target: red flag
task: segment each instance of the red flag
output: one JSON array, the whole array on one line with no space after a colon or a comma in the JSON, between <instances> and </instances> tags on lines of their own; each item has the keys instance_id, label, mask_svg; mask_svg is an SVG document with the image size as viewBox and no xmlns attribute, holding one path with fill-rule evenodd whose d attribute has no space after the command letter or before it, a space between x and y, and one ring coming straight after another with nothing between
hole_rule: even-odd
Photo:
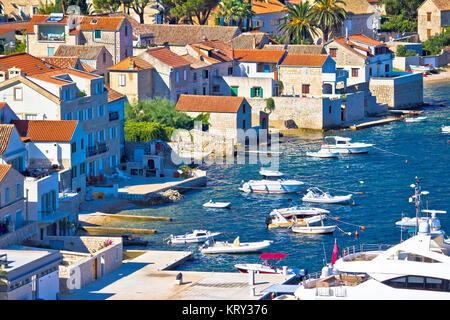
<instances>
[{"instance_id":1,"label":"red flag","mask_svg":"<svg viewBox=\"0 0 450 320\"><path fill-rule=\"evenodd\" d=\"M333 266L338 258L338 255L339 251L336 239L335 238L335 242L332 255L332 259L331 263Z\"/></svg>"}]
</instances>

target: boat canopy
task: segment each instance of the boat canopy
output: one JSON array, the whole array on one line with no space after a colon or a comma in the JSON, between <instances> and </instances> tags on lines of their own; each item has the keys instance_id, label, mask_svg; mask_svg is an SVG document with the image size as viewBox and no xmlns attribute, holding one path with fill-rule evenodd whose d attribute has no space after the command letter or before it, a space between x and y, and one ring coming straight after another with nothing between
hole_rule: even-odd
<instances>
[{"instance_id":1,"label":"boat canopy","mask_svg":"<svg viewBox=\"0 0 450 320\"><path fill-rule=\"evenodd\" d=\"M264 253L260 255L260 259L280 259L280 260L285 258L285 257L289 255L290 254L278 253Z\"/></svg>"},{"instance_id":2,"label":"boat canopy","mask_svg":"<svg viewBox=\"0 0 450 320\"><path fill-rule=\"evenodd\" d=\"M351 141L351 138L346 137L334 136L326 136L325 139L335 139L337 141Z\"/></svg>"},{"instance_id":3,"label":"boat canopy","mask_svg":"<svg viewBox=\"0 0 450 320\"><path fill-rule=\"evenodd\" d=\"M275 176L279 177L280 176L284 176L284 174L283 173L279 171L275 171L263 169L262 168L259 172L261 175L266 176Z\"/></svg>"}]
</instances>

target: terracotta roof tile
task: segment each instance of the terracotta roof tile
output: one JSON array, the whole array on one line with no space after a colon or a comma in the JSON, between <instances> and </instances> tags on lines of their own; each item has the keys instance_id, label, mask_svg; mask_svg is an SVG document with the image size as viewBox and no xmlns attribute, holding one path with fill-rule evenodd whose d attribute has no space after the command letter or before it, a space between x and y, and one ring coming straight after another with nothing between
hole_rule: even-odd
<instances>
[{"instance_id":1,"label":"terracotta roof tile","mask_svg":"<svg viewBox=\"0 0 450 320\"><path fill-rule=\"evenodd\" d=\"M277 0L256 0L252 1L252 11L256 14L262 14L278 12L285 10L285 6L284 4Z\"/></svg>"},{"instance_id":2,"label":"terracotta roof tile","mask_svg":"<svg viewBox=\"0 0 450 320\"><path fill-rule=\"evenodd\" d=\"M253 32L245 32L232 39L232 40L228 42L234 49L252 49L259 48L270 41L268 36L266 33L260 32L257 33Z\"/></svg>"},{"instance_id":3,"label":"terracotta roof tile","mask_svg":"<svg viewBox=\"0 0 450 320\"><path fill-rule=\"evenodd\" d=\"M283 56L285 51L277 50L270 50L248 49L234 49L234 56L236 60L244 61L257 62L267 62L278 63Z\"/></svg>"},{"instance_id":4,"label":"terracotta roof tile","mask_svg":"<svg viewBox=\"0 0 450 320\"><path fill-rule=\"evenodd\" d=\"M9 142L11 138L12 133L14 129L14 125L10 124L0 124L0 156L2 153L3 155L6 150L8 146Z\"/></svg>"},{"instance_id":5,"label":"terracotta roof tile","mask_svg":"<svg viewBox=\"0 0 450 320\"><path fill-rule=\"evenodd\" d=\"M233 59L233 52L231 47L225 43L221 41L217 40L206 40L201 42L188 45L200 56L203 57L203 60L211 64L232 61Z\"/></svg>"},{"instance_id":6,"label":"terracotta roof tile","mask_svg":"<svg viewBox=\"0 0 450 320\"><path fill-rule=\"evenodd\" d=\"M51 16L49 15L35 14L31 19L28 24L26 31L26 33L34 33L34 25L36 24L40 24L59 25L66 25L68 21L68 16L64 16L63 19L57 22L51 22L45 21Z\"/></svg>"},{"instance_id":7,"label":"terracotta roof tile","mask_svg":"<svg viewBox=\"0 0 450 320\"><path fill-rule=\"evenodd\" d=\"M91 73L85 72L79 70L68 68L63 68L65 69L60 69L43 73L37 74L30 76L30 78L33 78L41 80L50 82L55 84L62 85L67 84L72 82L69 80L65 80L60 78L56 78L56 76L64 75L67 74L76 76L88 79L95 79L101 77L99 76Z\"/></svg>"},{"instance_id":8,"label":"terracotta roof tile","mask_svg":"<svg viewBox=\"0 0 450 320\"><path fill-rule=\"evenodd\" d=\"M7 69L14 67L21 69L23 73L26 73L26 75L32 75L44 72L46 72L58 69L57 67L48 64L38 58L23 52L21 53L12 54L10 55L0 56L0 70L7 72Z\"/></svg>"},{"instance_id":9,"label":"terracotta roof tile","mask_svg":"<svg viewBox=\"0 0 450 320\"><path fill-rule=\"evenodd\" d=\"M359 42L374 46L377 46L384 45L384 43L370 38L363 34L354 34L349 36L349 39L356 42Z\"/></svg>"},{"instance_id":10,"label":"terracotta roof tile","mask_svg":"<svg viewBox=\"0 0 450 320\"><path fill-rule=\"evenodd\" d=\"M29 24L29 22L27 21L25 22L16 22L0 23L0 29L5 30L11 31L13 30L15 31L26 30Z\"/></svg>"},{"instance_id":11,"label":"terracotta roof tile","mask_svg":"<svg viewBox=\"0 0 450 320\"><path fill-rule=\"evenodd\" d=\"M323 54L314 55L304 54L294 54L288 53L280 65L285 66L305 66L322 67L328 56L329 55Z\"/></svg>"},{"instance_id":12,"label":"terracotta roof tile","mask_svg":"<svg viewBox=\"0 0 450 320\"><path fill-rule=\"evenodd\" d=\"M145 61L137 57L127 57L118 63L108 68L108 70L133 70L138 71L136 70L152 69L153 67L152 65Z\"/></svg>"},{"instance_id":13,"label":"terracotta roof tile","mask_svg":"<svg viewBox=\"0 0 450 320\"><path fill-rule=\"evenodd\" d=\"M431 0L436 6L439 10L445 11L450 10L450 1L446 0Z\"/></svg>"},{"instance_id":14,"label":"terracotta roof tile","mask_svg":"<svg viewBox=\"0 0 450 320\"><path fill-rule=\"evenodd\" d=\"M126 96L118 92L107 86L105 86L105 87L108 92L108 103L119 100L119 99L126 98Z\"/></svg>"},{"instance_id":15,"label":"terracotta roof tile","mask_svg":"<svg viewBox=\"0 0 450 320\"><path fill-rule=\"evenodd\" d=\"M18 132L21 137L27 137L34 141L41 141L64 142L70 142L72 138L78 123L78 121L70 120L13 120L12 122L16 127Z\"/></svg>"},{"instance_id":16,"label":"terracotta roof tile","mask_svg":"<svg viewBox=\"0 0 450 320\"><path fill-rule=\"evenodd\" d=\"M196 95L187 95L183 94L180 97L176 105L176 110L180 111L189 112L202 112L225 113L236 113L239 109L241 105L244 100L244 97L226 96L218 96Z\"/></svg>"},{"instance_id":17,"label":"terracotta roof tile","mask_svg":"<svg viewBox=\"0 0 450 320\"><path fill-rule=\"evenodd\" d=\"M78 33L79 30L118 30L120 27L125 17L93 16L79 16L80 23L77 29L71 30L70 34ZM65 15L61 20L56 22L52 22L46 21L51 15L47 15L35 14L30 21L26 30L26 33L34 33L34 24L49 24L66 25L69 20L69 16Z\"/></svg>"},{"instance_id":18,"label":"terracotta roof tile","mask_svg":"<svg viewBox=\"0 0 450 320\"><path fill-rule=\"evenodd\" d=\"M173 67L178 67L188 65L190 65L190 62L183 58L179 55L173 52L169 49L165 47L162 47L158 48L149 49L145 52L148 54L159 60L165 64L170 66Z\"/></svg>"},{"instance_id":19,"label":"terracotta roof tile","mask_svg":"<svg viewBox=\"0 0 450 320\"><path fill-rule=\"evenodd\" d=\"M4 181L3 180L9 172L12 167L12 165L10 164L0 164L0 182Z\"/></svg>"},{"instance_id":20,"label":"terracotta roof tile","mask_svg":"<svg viewBox=\"0 0 450 320\"><path fill-rule=\"evenodd\" d=\"M80 59L76 56L70 57L49 56L51 57L40 57L42 60L59 68L75 68L76 65L79 60Z\"/></svg>"},{"instance_id":21,"label":"terracotta roof tile","mask_svg":"<svg viewBox=\"0 0 450 320\"><path fill-rule=\"evenodd\" d=\"M324 49L323 45L287 45L287 51L290 55L290 53L297 54L325 54L326 52ZM277 45L271 44L267 44L261 49L266 50L284 50L284 49L286 45L282 44Z\"/></svg>"},{"instance_id":22,"label":"terracotta roof tile","mask_svg":"<svg viewBox=\"0 0 450 320\"><path fill-rule=\"evenodd\" d=\"M366 55L361 53L354 49L355 44L349 41L348 44L345 37L337 37L332 40L339 44L348 49L354 53L364 58L366 58L372 56L372 54L368 53L368 51Z\"/></svg>"},{"instance_id":23,"label":"terracotta roof tile","mask_svg":"<svg viewBox=\"0 0 450 320\"><path fill-rule=\"evenodd\" d=\"M80 61L81 64L85 72L91 73L95 73L93 72L97 71L95 68L88 64L84 62Z\"/></svg>"},{"instance_id":24,"label":"terracotta roof tile","mask_svg":"<svg viewBox=\"0 0 450 320\"><path fill-rule=\"evenodd\" d=\"M343 5L341 4L336 4L341 7L342 7L346 10L348 14L352 15L363 14L375 13L377 9L366 0L345 0Z\"/></svg>"},{"instance_id":25,"label":"terracotta roof tile","mask_svg":"<svg viewBox=\"0 0 450 320\"><path fill-rule=\"evenodd\" d=\"M53 56L71 56L71 57L75 56L81 59L90 60L97 60L102 51L105 47L101 45L60 45L55 52Z\"/></svg>"}]
</instances>

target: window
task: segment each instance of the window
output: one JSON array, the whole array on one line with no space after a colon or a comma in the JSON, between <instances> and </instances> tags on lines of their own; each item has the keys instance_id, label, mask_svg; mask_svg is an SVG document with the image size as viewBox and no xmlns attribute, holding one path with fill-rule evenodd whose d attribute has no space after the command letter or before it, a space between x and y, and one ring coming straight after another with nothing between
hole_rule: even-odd
<instances>
[{"instance_id":1,"label":"window","mask_svg":"<svg viewBox=\"0 0 450 320\"><path fill-rule=\"evenodd\" d=\"M125 36L128 36L128 26L125 26Z\"/></svg>"},{"instance_id":2,"label":"window","mask_svg":"<svg viewBox=\"0 0 450 320\"><path fill-rule=\"evenodd\" d=\"M372 69L370 66L369 71L369 76L372 76Z\"/></svg>"},{"instance_id":3,"label":"window","mask_svg":"<svg viewBox=\"0 0 450 320\"><path fill-rule=\"evenodd\" d=\"M125 77L127 77L123 74L120 74L119 77L119 85L121 86L125 86L126 81Z\"/></svg>"},{"instance_id":4,"label":"window","mask_svg":"<svg viewBox=\"0 0 450 320\"><path fill-rule=\"evenodd\" d=\"M430 22L431 20L431 12L427 12L427 21Z\"/></svg>"},{"instance_id":5,"label":"window","mask_svg":"<svg viewBox=\"0 0 450 320\"><path fill-rule=\"evenodd\" d=\"M48 54L46 55L50 56L53 56L54 54L54 47L48 47L47 50L48 50Z\"/></svg>"},{"instance_id":6,"label":"window","mask_svg":"<svg viewBox=\"0 0 450 320\"><path fill-rule=\"evenodd\" d=\"M233 69L234 68L230 67L228 69L228 75L232 75L233 73Z\"/></svg>"},{"instance_id":7,"label":"window","mask_svg":"<svg viewBox=\"0 0 450 320\"><path fill-rule=\"evenodd\" d=\"M246 127L246 122L247 121L243 120L243 129L247 128Z\"/></svg>"},{"instance_id":8,"label":"window","mask_svg":"<svg viewBox=\"0 0 450 320\"><path fill-rule=\"evenodd\" d=\"M101 38L101 30L95 30L94 33L94 38L97 39Z\"/></svg>"},{"instance_id":9,"label":"window","mask_svg":"<svg viewBox=\"0 0 450 320\"><path fill-rule=\"evenodd\" d=\"M77 175L77 167L75 166L73 166L71 171L72 177L73 178L75 178Z\"/></svg>"},{"instance_id":10,"label":"window","mask_svg":"<svg viewBox=\"0 0 450 320\"><path fill-rule=\"evenodd\" d=\"M263 91L261 87L254 87L252 88L251 89L250 96L253 97L258 97L262 98L263 96Z\"/></svg>"},{"instance_id":11,"label":"window","mask_svg":"<svg viewBox=\"0 0 450 320\"><path fill-rule=\"evenodd\" d=\"M203 79L208 79L209 75L208 70L204 70L203 73Z\"/></svg>"},{"instance_id":12,"label":"window","mask_svg":"<svg viewBox=\"0 0 450 320\"><path fill-rule=\"evenodd\" d=\"M177 84L179 81L179 72L177 71L175 75L176 79Z\"/></svg>"},{"instance_id":13,"label":"window","mask_svg":"<svg viewBox=\"0 0 450 320\"><path fill-rule=\"evenodd\" d=\"M352 77L358 77L358 68L352 68L351 71Z\"/></svg>"},{"instance_id":14,"label":"window","mask_svg":"<svg viewBox=\"0 0 450 320\"><path fill-rule=\"evenodd\" d=\"M427 38L431 37L431 29L427 29Z\"/></svg>"},{"instance_id":15,"label":"window","mask_svg":"<svg viewBox=\"0 0 450 320\"><path fill-rule=\"evenodd\" d=\"M21 188L22 190L21 184L17 184L16 187L16 199L22 198L21 197L21 193L22 195Z\"/></svg>"},{"instance_id":16,"label":"window","mask_svg":"<svg viewBox=\"0 0 450 320\"><path fill-rule=\"evenodd\" d=\"M271 19L270 23L272 24L270 25L278 25L279 23L279 19Z\"/></svg>"},{"instance_id":17,"label":"window","mask_svg":"<svg viewBox=\"0 0 450 320\"><path fill-rule=\"evenodd\" d=\"M71 152L74 153L76 152L76 142L75 142L71 144Z\"/></svg>"},{"instance_id":18,"label":"window","mask_svg":"<svg viewBox=\"0 0 450 320\"><path fill-rule=\"evenodd\" d=\"M183 75L184 80L187 80L187 70L184 70Z\"/></svg>"},{"instance_id":19,"label":"window","mask_svg":"<svg viewBox=\"0 0 450 320\"><path fill-rule=\"evenodd\" d=\"M333 113L332 112L332 107L330 104L329 109L329 114Z\"/></svg>"},{"instance_id":20,"label":"window","mask_svg":"<svg viewBox=\"0 0 450 320\"><path fill-rule=\"evenodd\" d=\"M80 175L84 174L86 173L85 169L86 171L86 166L84 162L80 164Z\"/></svg>"},{"instance_id":21,"label":"window","mask_svg":"<svg viewBox=\"0 0 450 320\"><path fill-rule=\"evenodd\" d=\"M386 64L385 67L385 72L388 73L390 69L389 64Z\"/></svg>"},{"instance_id":22,"label":"window","mask_svg":"<svg viewBox=\"0 0 450 320\"><path fill-rule=\"evenodd\" d=\"M337 52L337 48L330 48L330 52L328 53L330 53L330 57L336 57Z\"/></svg>"},{"instance_id":23,"label":"window","mask_svg":"<svg viewBox=\"0 0 450 320\"><path fill-rule=\"evenodd\" d=\"M83 117L83 110L78 110L77 113L77 120L81 121L84 120Z\"/></svg>"},{"instance_id":24,"label":"window","mask_svg":"<svg viewBox=\"0 0 450 320\"><path fill-rule=\"evenodd\" d=\"M83 150L84 148L84 139L81 139L80 144L81 149Z\"/></svg>"},{"instance_id":25,"label":"window","mask_svg":"<svg viewBox=\"0 0 450 320\"><path fill-rule=\"evenodd\" d=\"M37 119L37 115L35 114L26 114L25 117L26 120L35 120Z\"/></svg>"},{"instance_id":26,"label":"window","mask_svg":"<svg viewBox=\"0 0 450 320\"><path fill-rule=\"evenodd\" d=\"M195 71L193 74L193 81L195 82L197 79L197 74Z\"/></svg>"},{"instance_id":27,"label":"window","mask_svg":"<svg viewBox=\"0 0 450 320\"><path fill-rule=\"evenodd\" d=\"M246 112L246 106L247 105L243 104L243 112L241 113L245 114Z\"/></svg>"},{"instance_id":28,"label":"window","mask_svg":"<svg viewBox=\"0 0 450 320\"><path fill-rule=\"evenodd\" d=\"M231 96L238 96L238 91L239 87L237 86L232 86L231 89Z\"/></svg>"},{"instance_id":29,"label":"window","mask_svg":"<svg viewBox=\"0 0 450 320\"><path fill-rule=\"evenodd\" d=\"M106 54L104 51L103 56L103 63L106 63Z\"/></svg>"},{"instance_id":30,"label":"window","mask_svg":"<svg viewBox=\"0 0 450 320\"><path fill-rule=\"evenodd\" d=\"M302 87L302 94L309 94L310 92L310 85L308 84L303 84Z\"/></svg>"},{"instance_id":31,"label":"window","mask_svg":"<svg viewBox=\"0 0 450 320\"><path fill-rule=\"evenodd\" d=\"M14 100L17 101L22 101L23 99L23 95L22 88L14 88Z\"/></svg>"},{"instance_id":32,"label":"window","mask_svg":"<svg viewBox=\"0 0 450 320\"><path fill-rule=\"evenodd\" d=\"M9 188L5 188L5 203L7 204L9 201Z\"/></svg>"}]
</instances>

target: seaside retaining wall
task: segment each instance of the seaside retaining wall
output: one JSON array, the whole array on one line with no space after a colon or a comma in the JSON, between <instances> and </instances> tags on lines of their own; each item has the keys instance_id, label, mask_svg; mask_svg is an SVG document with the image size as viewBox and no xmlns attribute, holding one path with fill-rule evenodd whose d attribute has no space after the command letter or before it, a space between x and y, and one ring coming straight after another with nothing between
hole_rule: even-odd
<instances>
[{"instance_id":1,"label":"seaside retaining wall","mask_svg":"<svg viewBox=\"0 0 450 320\"><path fill-rule=\"evenodd\" d=\"M387 104L389 108L404 108L417 106L423 104L423 75L420 73L414 74L408 73L405 75L400 75L396 77L376 78L371 78L369 84L369 88L373 96L375 96L377 103Z\"/></svg>"}]
</instances>

